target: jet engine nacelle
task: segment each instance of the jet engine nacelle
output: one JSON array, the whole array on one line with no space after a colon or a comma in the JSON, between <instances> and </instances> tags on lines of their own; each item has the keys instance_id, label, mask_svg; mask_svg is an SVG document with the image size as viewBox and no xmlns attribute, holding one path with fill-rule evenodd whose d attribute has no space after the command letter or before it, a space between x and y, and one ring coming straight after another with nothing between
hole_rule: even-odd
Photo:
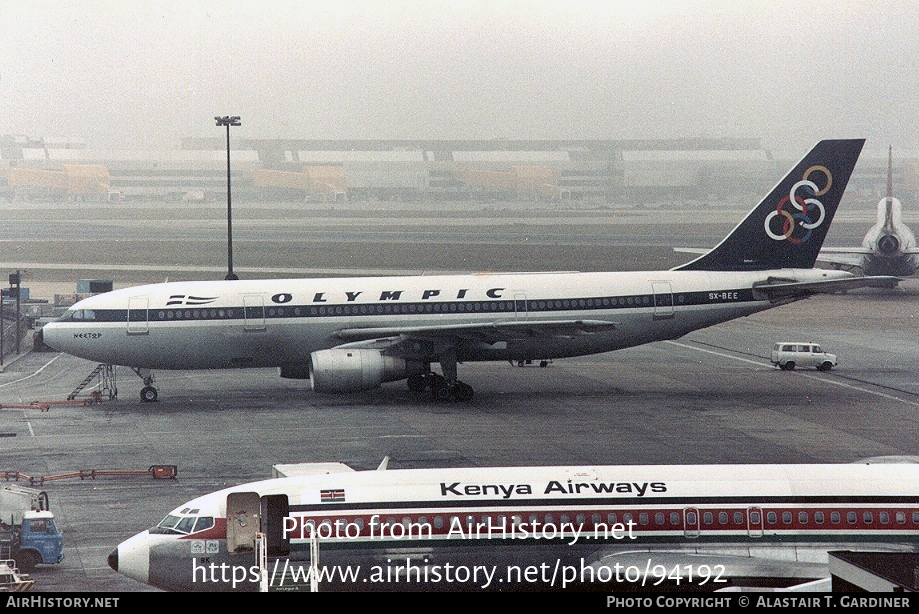
<instances>
[{"instance_id":1,"label":"jet engine nacelle","mask_svg":"<svg viewBox=\"0 0 919 614\"><path fill-rule=\"evenodd\" d=\"M886 255L895 255L900 249L900 242L898 238L891 234L884 235L878 240L877 247L880 252Z\"/></svg>"},{"instance_id":2,"label":"jet engine nacelle","mask_svg":"<svg viewBox=\"0 0 919 614\"><path fill-rule=\"evenodd\" d=\"M378 350L366 349L328 349L313 352L310 356L309 374L313 391L318 392L341 393L369 390L379 387L381 383L403 379L412 374L421 372L421 365L401 358L385 355Z\"/></svg>"}]
</instances>

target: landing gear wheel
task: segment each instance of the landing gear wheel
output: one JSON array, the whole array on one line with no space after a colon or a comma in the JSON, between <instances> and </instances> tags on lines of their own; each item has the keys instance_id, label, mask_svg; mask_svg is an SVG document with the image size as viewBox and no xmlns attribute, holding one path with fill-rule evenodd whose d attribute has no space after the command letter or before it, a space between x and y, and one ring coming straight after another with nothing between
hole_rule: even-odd
<instances>
[{"instance_id":1,"label":"landing gear wheel","mask_svg":"<svg viewBox=\"0 0 919 614\"><path fill-rule=\"evenodd\" d=\"M141 389L140 393L140 397L142 401L147 403L156 401L158 396L157 390L151 386L146 386Z\"/></svg>"},{"instance_id":2,"label":"landing gear wheel","mask_svg":"<svg viewBox=\"0 0 919 614\"><path fill-rule=\"evenodd\" d=\"M473 398L474 392L471 386L462 382L457 382L455 386L453 387L452 392L453 397L458 401L464 402L469 401Z\"/></svg>"},{"instance_id":3,"label":"landing gear wheel","mask_svg":"<svg viewBox=\"0 0 919 614\"><path fill-rule=\"evenodd\" d=\"M438 399L442 398L440 390L447 390L448 396L445 398L449 398L449 387L445 379L440 375L432 373L427 378L427 384L430 388L430 391L433 398Z\"/></svg>"},{"instance_id":4,"label":"landing gear wheel","mask_svg":"<svg viewBox=\"0 0 919 614\"><path fill-rule=\"evenodd\" d=\"M428 384L427 378L423 375L418 374L412 375L407 378L407 385L410 391L415 392L419 392L423 391L427 388Z\"/></svg>"},{"instance_id":5,"label":"landing gear wheel","mask_svg":"<svg viewBox=\"0 0 919 614\"><path fill-rule=\"evenodd\" d=\"M435 388L434 393L436 399L442 401L446 401L451 399L452 395L452 389L445 384Z\"/></svg>"}]
</instances>

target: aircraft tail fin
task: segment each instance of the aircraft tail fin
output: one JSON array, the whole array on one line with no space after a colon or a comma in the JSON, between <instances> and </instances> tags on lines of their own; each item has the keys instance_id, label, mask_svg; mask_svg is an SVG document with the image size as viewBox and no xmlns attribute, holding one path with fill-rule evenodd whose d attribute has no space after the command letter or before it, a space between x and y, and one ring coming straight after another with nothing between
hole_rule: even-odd
<instances>
[{"instance_id":1,"label":"aircraft tail fin","mask_svg":"<svg viewBox=\"0 0 919 614\"><path fill-rule=\"evenodd\" d=\"M894 215L893 208L893 189L892 152L892 146L889 146L888 170L887 183L887 193L885 201L885 217L884 230L888 233L892 232L893 228L893 219Z\"/></svg>"},{"instance_id":2,"label":"aircraft tail fin","mask_svg":"<svg viewBox=\"0 0 919 614\"><path fill-rule=\"evenodd\" d=\"M886 195L888 199L892 198L893 186L892 188L893 181L892 158L892 146L889 146L888 168L887 185L887 193Z\"/></svg>"},{"instance_id":3,"label":"aircraft tail fin","mask_svg":"<svg viewBox=\"0 0 919 614\"><path fill-rule=\"evenodd\" d=\"M758 270L785 268L812 268L822 245L864 143L864 139L826 140L819 142L715 248L691 262L674 268L674 270L700 270L723 271Z\"/></svg>"}]
</instances>

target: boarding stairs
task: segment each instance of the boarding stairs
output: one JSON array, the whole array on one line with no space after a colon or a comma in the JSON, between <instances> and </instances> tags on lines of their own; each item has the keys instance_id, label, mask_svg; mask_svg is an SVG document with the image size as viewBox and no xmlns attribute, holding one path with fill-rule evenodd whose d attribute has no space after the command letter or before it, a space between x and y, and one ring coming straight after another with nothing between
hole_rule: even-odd
<instances>
[{"instance_id":1,"label":"boarding stairs","mask_svg":"<svg viewBox=\"0 0 919 614\"><path fill-rule=\"evenodd\" d=\"M117 397L117 391L114 366L110 364L99 363L73 391L66 399L73 400L88 386L98 377L100 379L99 386L100 397L102 393L107 393L110 401Z\"/></svg>"},{"instance_id":2,"label":"boarding stairs","mask_svg":"<svg viewBox=\"0 0 919 614\"><path fill-rule=\"evenodd\" d=\"M259 592L319 592L318 574L319 552L319 542L315 535L310 536L310 557L307 561L299 560L291 560L287 557L269 557L265 536L259 532L256 536L256 556L260 573Z\"/></svg>"}]
</instances>

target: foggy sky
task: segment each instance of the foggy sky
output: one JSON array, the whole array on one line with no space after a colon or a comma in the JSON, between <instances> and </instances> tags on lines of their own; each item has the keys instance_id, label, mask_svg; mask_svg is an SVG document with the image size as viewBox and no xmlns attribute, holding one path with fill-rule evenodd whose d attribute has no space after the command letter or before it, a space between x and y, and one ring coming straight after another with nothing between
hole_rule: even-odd
<instances>
[{"instance_id":1,"label":"foggy sky","mask_svg":"<svg viewBox=\"0 0 919 614\"><path fill-rule=\"evenodd\" d=\"M80 138L96 149L178 148L182 136L221 136L213 115L241 114L243 125L233 135L257 138L664 138L704 136L761 137L766 146L801 150L826 137L867 137L872 148L915 149L919 132L919 13L914 2L903 0L684 1L676 2L579 0L491 2L470 0L283 2L228 1L0 0L0 134Z\"/></svg>"}]
</instances>

